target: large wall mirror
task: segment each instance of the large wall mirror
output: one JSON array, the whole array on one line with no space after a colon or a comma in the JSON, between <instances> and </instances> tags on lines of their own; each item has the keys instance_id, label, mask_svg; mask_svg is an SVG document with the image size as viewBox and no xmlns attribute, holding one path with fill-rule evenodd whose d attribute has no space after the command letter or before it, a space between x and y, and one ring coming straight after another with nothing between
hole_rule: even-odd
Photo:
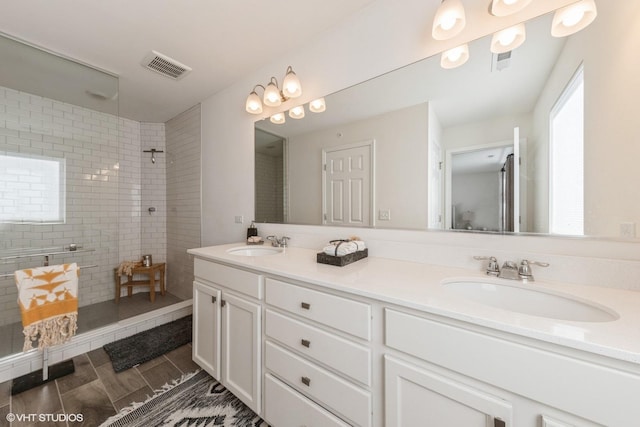
<instances>
[{"instance_id":1,"label":"large wall mirror","mask_svg":"<svg viewBox=\"0 0 640 427\"><path fill-rule=\"evenodd\" d=\"M305 118L278 125L266 120L256 122L256 221L318 225L324 224L406 229L449 229L494 232L513 232L610 237L635 237L635 225L640 219L640 198L634 196L634 183L640 182L640 169L634 164L640 156L640 149L635 102L640 90L639 56L631 54L639 48L640 30L635 24L640 17L640 6L632 2L598 2L597 20L584 30L563 39L550 36L551 14L526 22L527 39L523 45L504 56L490 53L490 36L470 43L470 60L461 67L447 70L440 67L440 57L432 57L325 97L327 107L325 113L306 112Z\"/></svg>"}]
</instances>

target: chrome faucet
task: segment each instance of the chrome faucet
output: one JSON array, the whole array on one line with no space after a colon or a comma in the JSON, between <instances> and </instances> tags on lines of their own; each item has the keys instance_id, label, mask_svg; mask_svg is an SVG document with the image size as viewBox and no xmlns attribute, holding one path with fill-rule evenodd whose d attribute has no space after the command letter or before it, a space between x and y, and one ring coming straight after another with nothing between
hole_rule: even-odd
<instances>
[{"instance_id":1,"label":"chrome faucet","mask_svg":"<svg viewBox=\"0 0 640 427\"><path fill-rule=\"evenodd\" d=\"M537 265L543 267L548 267L549 263L534 261L530 261L525 259L521 260L520 265L513 261L505 261L500 268L496 258L492 256L474 256L473 258L477 260L488 260L489 262L486 269L486 274L495 277L513 280L521 280L524 282L533 282L534 280L533 274L531 269L531 265Z\"/></svg>"},{"instance_id":2,"label":"chrome faucet","mask_svg":"<svg viewBox=\"0 0 640 427\"><path fill-rule=\"evenodd\" d=\"M502 266L502 267L498 276L500 278L515 280L520 280L517 263L512 261L505 261Z\"/></svg>"},{"instance_id":3,"label":"chrome faucet","mask_svg":"<svg viewBox=\"0 0 640 427\"><path fill-rule=\"evenodd\" d=\"M272 235L265 238L270 241L271 241L272 246L285 248L288 246L288 242L291 238L286 236L282 236L281 239L274 235Z\"/></svg>"}]
</instances>

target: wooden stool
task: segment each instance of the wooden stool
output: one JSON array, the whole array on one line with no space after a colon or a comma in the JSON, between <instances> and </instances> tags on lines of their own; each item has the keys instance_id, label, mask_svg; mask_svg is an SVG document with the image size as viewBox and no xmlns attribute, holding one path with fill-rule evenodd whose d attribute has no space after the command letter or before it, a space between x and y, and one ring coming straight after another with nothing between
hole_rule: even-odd
<instances>
[{"instance_id":1,"label":"wooden stool","mask_svg":"<svg viewBox=\"0 0 640 427\"><path fill-rule=\"evenodd\" d=\"M149 267L143 266L137 266L132 269L131 275L127 275L127 281L121 284L121 278L118 272L118 268L114 269L115 283L116 287L115 302L119 303L122 285L127 287L128 298L132 296L132 288L135 286L148 286L150 289L150 301L155 302L155 296L156 272L159 272L159 282L161 295L165 296L165 263L157 263ZM133 280L133 274L145 274L148 276L148 280Z\"/></svg>"}]
</instances>

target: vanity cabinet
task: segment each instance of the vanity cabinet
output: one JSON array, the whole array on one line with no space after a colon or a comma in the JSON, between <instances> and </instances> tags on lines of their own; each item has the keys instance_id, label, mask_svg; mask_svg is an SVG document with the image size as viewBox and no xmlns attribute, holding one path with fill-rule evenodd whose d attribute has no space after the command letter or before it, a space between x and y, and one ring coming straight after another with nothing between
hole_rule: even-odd
<instances>
[{"instance_id":1,"label":"vanity cabinet","mask_svg":"<svg viewBox=\"0 0 640 427\"><path fill-rule=\"evenodd\" d=\"M580 334L582 325L558 323L551 335L543 338L515 323L497 328L480 319L460 312L450 316L429 309L431 302L427 297L419 304L406 300L406 291L390 278L388 286L378 283L378 294L359 281L359 288L335 284L334 270L316 269L314 253L292 250L290 262L302 263L288 272L283 263L284 254L270 265L266 256L258 263L237 261L238 267L218 252L219 261L202 258L195 258L193 359L273 427L336 427L353 426L376 427L428 426L449 427L628 427L640 421L640 370L635 362L600 354L576 346L568 347L555 339L562 333ZM360 266L395 271L393 261L385 260L379 268L371 258ZM367 281L373 276L358 270ZM353 271L346 284L358 276Z\"/></svg>"},{"instance_id":2,"label":"vanity cabinet","mask_svg":"<svg viewBox=\"0 0 640 427\"><path fill-rule=\"evenodd\" d=\"M368 343L371 338L371 305L339 296L266 277L265 290L265 299L267 306L265 316L265 365L266 369L265 410L266 421L277 425L339 425L372 426L371 376L372 366L371 350ZM285 400L294 402L293 408L289 408L289 414L296 423L287 421L281 415L281 408Z\"/></svg>"},{"instance_id":3,"label":"vanity cabinet","mask_svg":"<svg viewBox=\"0 0 640 427\"><path fill-rule=\"evenodd\" d=\"M385 355L385 408L387 425L412 425L409 421L423 413L431 423L431 415L438 414L434 425L445 426L469 425L519 427L592 427L605 425L625 427L638 418L640 411L636 402L640 384L640 375L588 360L566 355L559 348L516 341L473 327L468 328L447 323L443 320L385 308L385 344L388 348ZM469 421L461 421L456 418L465 412L469 417ZM423 401L423 408L416 410L414 403Z\"/></svg>"},{"instance_id":4,"label":"vanity cabinet","mask_svg":"<svg viewBox=\"0 0 640 427\"><path fill-rule=\"evenodd\" d=\"M426 365L420 366L389 356L384 356L385 382L385 426L410 427L419 425L481 427L493 426L500 427L512 425L512 407L510 402L441 375L428 369Z\"/></svg>"},{"instance_id":5,"label":"vanity cabinet","mask_svg":"<svg viewBox=\"0 0 640 427\"><path fill-rule=\"evenodd\" d=\"M202 260L195 259L194 301L193 360L234 394L256 413L261 413L261 306L259 300L262 295L262 276L249 272Z\"/></svg>"}]
</instances>

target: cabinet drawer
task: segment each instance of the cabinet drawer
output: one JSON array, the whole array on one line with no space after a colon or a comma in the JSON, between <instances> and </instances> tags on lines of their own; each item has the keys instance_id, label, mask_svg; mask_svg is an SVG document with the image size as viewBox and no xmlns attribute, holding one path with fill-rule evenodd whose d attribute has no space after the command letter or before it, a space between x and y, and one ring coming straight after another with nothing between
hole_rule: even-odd
<instances>
[{"instance_id":1,"label":"cabinet drawer","mask_svg":"<svg viewBox=\"0 0 640 427\"><path fill-rule=\"evenodd\" d=\"M262 299L262 276L246 271L222 265L211 261L195 258L194 263L194 271L195 277L211 282L215 283L241 293L248 295L257 299Z\"/></svg>"},{"instance_id":2,"label":"cabinet drawer","mask_svg":"<svg viewBox=\"0 0 640 427\"><path fill-rule=\"evenodd\" d=\"M312 290L273 279L266 278L266 302L282 309L364 339L370 340L371 334L371 309L369 305L344 298Z\"/></svg>"},{"instance_id":3,"label":"cabinet drawer","mask_svg":"<svg viewBox=\"0 0 640 427\"><path fill-rule=\"evenodd\" d=\"M295 391L269 374L265 374L265 420L272 425L280 427L299 427L305 425L317 427L348 427L349 425Z\"/></svg>"},{"instance_id":4,"label":"cabinet drawer","mask_svg":"<svg viewBox=\"0 0 640 427\"><path fill-rule=\"evenodd\" d=\"M266 316L266 335L279 341L283 344L327 365L336 370L367 386L371 386L371 358L369 349L314 327L267 309Z\"/></svg>"},{"instance_id":5,"label":"cabinet drawer","mask_svg":"<svg viewBox=\"0 0 640 427\"><path fill-rule=\"evenodd\" d=\"M279 377L316 400L324 406L330 408L359 426L371 426L371 398L370 393L294 354L268 341L265 346L266 350L266 367Z\"/></svg>"}]
</instances>

